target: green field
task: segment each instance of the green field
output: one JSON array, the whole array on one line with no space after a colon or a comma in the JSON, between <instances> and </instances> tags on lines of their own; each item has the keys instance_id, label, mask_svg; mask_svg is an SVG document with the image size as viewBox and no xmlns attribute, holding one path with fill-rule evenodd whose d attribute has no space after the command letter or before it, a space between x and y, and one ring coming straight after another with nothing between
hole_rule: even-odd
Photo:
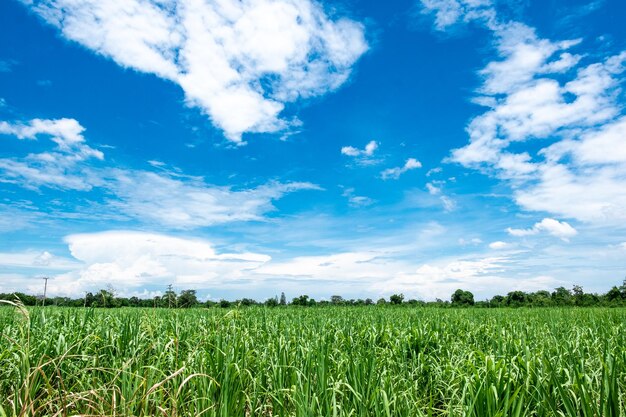
<instances>
[{"instance_id":1,"label":"green field","mask_svg":"<svg viewBox=\"0 0 626 417\"><path fill-rule=\"evenodd\" d=\"M430 416L626 416L626 309L444 309L375 307L273 308L165 310L139 309L104 310L51 308L22 310L11 307L0 307L0 416L78 415L158 416Z\"/></svg>"}]
</instances>

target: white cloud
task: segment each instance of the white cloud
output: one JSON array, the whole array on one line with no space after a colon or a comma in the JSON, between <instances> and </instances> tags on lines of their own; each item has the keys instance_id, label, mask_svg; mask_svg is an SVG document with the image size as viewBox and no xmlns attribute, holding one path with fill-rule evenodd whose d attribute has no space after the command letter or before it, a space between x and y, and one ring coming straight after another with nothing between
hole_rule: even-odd
<instances>
[{"instance_id":1,"label":"white cloud","mask_svg":"<svg viewBox=\"0 0 626 417\"><path fill-rule=\"evenodd\" d=\"M4 266L4 267L32 269L49 270L55 271L76 268L79 264L74 260L54 255L48 251L37 251L29 250L22 252L8 252L0 253L0 264Z\"/></svg>"},{"instance_id":2,"label":"white cloud","mask_svg":"<svg viewBox=\"0 0 626 417\"><path fill-rule=\"evenodd\" d=\"M20 139L36 140L40 136L49 136L56 146L52 152L31 153L23 158L0 158L0 172L4 174L2 180L9 182L19 182L30 188L37 188L43 186L66 189L83 190L89 190L95 185L93 179L80 169L81 163L89 159L103 160L103 153L86 145L82 134L84 129L76 120L63 118L54 120L35 119L26 124L0 122L0 134L12 135Z\"/></svg>"},{"instance_id":3,"label":"white cloud","mask_svg":"<svg viewBox=\"0 0 626 417\"><path fill-rule=\"evenodd\" d=\"M467 128L469 144L453 151L450 160L470 168L479 169L504 181L513 188L513 196L518 205L527 210L548 212L560 216L594 223L617 224L626 220L626 153L623 140L626 127L623 107L619 102L623 73L626 68L626 51L594 62L591 56L581 56L570 52L581 40L552 41L540 38L534 29L520 22L500 22L492 8L492 16L486 19L479 16L478 9L491 7L487 2L449 1L423 1L425 9L437 13L437 27L442 28L457 21L477 20L493 31L495 48L499 58L487 64L480 73L483 83L474 102L486 107L485 112L472 119ZM535 152L520 150L518 142L537 141L539 151Z\"/></svg>"},{"instance_id":4,"label":"white cloud","mask_svg":"<svg viewBox=\"0 0 626 417\"><path fill-rule=\"evenodd\" d=\"M421 168L422 164L414 158L409 158L402 167L398 167L386 169L380 173L383 180L392 179L397 179L404 173L410 170Z\"/></svg>"},{"instance_id":5,"label":"white cloud","mask_svg":"<svg viewBox=\"0 0 626 417\"><path fill-rule=\"evenodd\" d=\"M356 163L360 165L372 165L381 161L373 158L375 151L379 148L379 143L373 140L368 142L364 148L365 149L359 149L355 147L351 146L345 146L341 148L341 154L355 158Z\"/></svg>"},{"instance_id":6,"label":"white cloud","mask_svg":"<svg viewBox=\"0 0 626 417\"><path fill-rule=\"evenodd\" d=\"M268 262L271 258L267 255L255 253L218 253L209 241L151 233L127 231L110 231L106 232L71 235L66 238L72 256L82 263L82 267L57 276L48 283L51 293L77 295L84 291L93 291L110 285L119 290L124 294L139 291L147 285L162 285L170 283L179 287L200 288L223 283L245 277L248 271Z\"/></svg>"},{"instance_id":7,"label":"white cloud","mask_svg":"<svg viewBox=\"0 0 626 417\"><path fill-rule=\"evenodd\" d=\"M141 221L151 221L168 227L186 229L238 221L262 221L265 214L274 210L273 201L279 199L285 194L301 190L319 190L320 188L310 183L271 183L254 188L234 191L231 187L223 187L207 184L200 178L177 178L165 173L157 173L145 171L113 170L107 186L116 197L108 202L109 206Z\"/></svg>"},{"instance_id":8,"label":"white cloud","mask_svg":"<svg viewBox=\"0 0 626 417\"><path fill-rule=\"evenodd\" d=\"M421 0L423 13L431 14L435 14L435 27L439 30L444 30L460 21L482 20L489 22L494 19L495 13L492 7L493 3L491 0Z\"/></svg>"},{"instance_id":9,"label":"white cloud","mask_svg":"<svg viewBox=\"0 0 626 417\"><path fill-rule=\"evenodd\" d=\"M456 201L447 196L439 196L445 211L448 212L454 211L456 209L457 205Z\"/></svg>"},{"instance_id":10,"label":"white cloud","mask_svg":"<svg viewBox=\"0 0 626 417\"><path fill-rule=\"evenodd\" d=\"M459 244L464 246L467 245L477 245L482 243L483 242L482 239L478 238L472 238L468 240L467 240L464 238L459 238L458 241Z\"/></svg>"},{"instance_id":11,"label":"white cloud","mask_svg":"<svg viewBox=\"0 0 626 417\"><path fill-rule=\"evenodd\" d=\"M541 222L537 222L532 228L526 229L521 229L507 228L506 231L513 236L520 237L534 235L544 231L553 236L555 236L565 241L570 241L568 239L578 234L577 230L568 223L549 218L544 218Z\"/></svg>"},{"instance_id":12,"label":"white cloud","mask_svg":"<svg viewBox=\"0 0 626 417\"><path fill-rule=\"evenodd\" d=\"M20 139L34 140L40 135L49 135L56 146L53 152L30 153L24 158L0 158L0 181L15 183L27 188L51 187L66 190L89 191L96 188L107 193L106 203L100 210L110 210L102 215L122 214L144 222L152 222L172 228L187 229L229 222L259 220L275 209L272 202L289 193L301 190L320 190L318 186L305 182L280 183L273 182L253 188L234 190L229 186L219 186L206 183L202 178L185 176L179 173L169 172L163 168L164 164L157 161L149 161L153 167L158 168L160 172L114 168L102 163L100 167L90 166L91 159L104 160L103 153L86 145L83 135L84 128L74 119L43 120L37 118L26 124L11 124L0 121L0 133L14 136Z\"/></svg>"},{"instance_id":13,"label":"white cloud","mask_svg":"<svg viewBox=\"0 0 626 417\"><path fill-rule=\"evenodd\" d=\"M347 198L350 206L355 207L363 207L371 205L376 201L368 197L364 196L360 196L355 194L355 188L347 188L343 190L342 196Z\"/></svg>"},{"instance_id":14,"label":"white cloud","mask_svg":"<svg viewBox=\"0 0 626 417\"><path fill-rule=\"evenodd\" d=\"M511 260L505 257L485 257L487 258L462 259L432 264L423 264L413 271L399 273L389 280L371 285L373 289L389 294L391 292L403 292L408 299L414 297L429 300L438 299L449 300L452 293L459 288L472 291L478 301L483 294L493 294L494 288L498 288L506 292L514 290L534 291L554 288L557 281L551 277L543 276L516 278L503 277Z\"/></svg>"},{"instance_id":15,"label":"white cloud","mask_svg":"<svg viewBox=\"0 0 626 417\"><path fill-rule=\"evenodd\" d=\"M494 241L488 245L490 249L499 250L504 249L509 247L510 245L509 243L501 241Z\"/></svg>"},{"instance_id":16,"label":"white cloud","mask_svg":"<svg viewBox=\"0 0 626 417\"><path fill-rule=\"evenodd\" d=\"M367 49L363 25L347 18L331 19L320 5L310 0L255 0L206 2L201 0L162 1L156 0L35 0L24 2L48 23L59 28L64 37L77 42L97 53L112 59L121 66L156 75L176 83L184 90L187 104L201 108L230 140L241 143L241 134L248 132L275 132L287 128L290 123L279 116L287 103L335 90L348 79L353 64Z\"/></svg>"},{"instance_id":17,"label":"white cloud","mask_svg":"<svg viewBox=\"0 0 626 417\"><path fill-rule=\"evenodd\" d=\"M442 194L442 188L435 185L434 182L426 183L426 187L430 195L438 196L443 206L445 211L448 212L453 211L457 206L456 202L451 198L447 196ZM444 181L438 181L440 182L434 181L440 183L444 183Z\"/></svg>"},{"instance_id":18,"label":"white cloud","mask_svg":"<svg viewBox=\"0 0 626 417\"><path fill-rule=\"evenodd\" d=\"M433 195L437 195L441 194L441 189L442 188L438 187L432 183L427 183L426 185L427 191L428 189L429 194Z\"/></svg>"},{"instance_id":19,"label":"white cloud","mask_svg":"<svg viewBox=\"0 0 626 417\"><path fill-rule=\"evenodd\" d=\"M298 277L306 279L313 279L323 281L329 281L339 280L343 282L385 279L391 272L388 263L380 252L348 252L335 254L318 256L308 256L296 257L286 261L269 263L258 268L255 272L262 275L269 275L285 277Z\"/></svg>"}]
</instances>

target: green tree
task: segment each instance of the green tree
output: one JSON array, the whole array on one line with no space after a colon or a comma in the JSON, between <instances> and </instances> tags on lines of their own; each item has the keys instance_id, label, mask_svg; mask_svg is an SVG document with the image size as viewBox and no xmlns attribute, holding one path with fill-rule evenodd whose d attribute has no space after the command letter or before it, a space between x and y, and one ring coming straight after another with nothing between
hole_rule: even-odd
<instances>
[{"instance_id":1,"label":"green tree","mask_svg":"<svg viewBox=\"0 0 626 417\"><path fill-rule=\"evenodd\" d=\"M308 306L309 304L309 296L307 295L302 295L293 299L291 304L293 305L300 306Z\"/></svg>"},{"instance_id":2,"label":"green tree","mask_svg":"<svg viewBox=\"0 0 626 417\"><path fill-rule=\"evenodd\" d=\"M392 294L389 299L391 304L397 305L402 304L402 303L404 299L404 295L402 294Z\"/></svg>"},{"instance_id":3,"label":"green tree","mask_svg":"<svg viewBox=\"0 0 626 417\"><path fill-rule=\"evenodd\" d=\"M275 307L279 305L279 303L277 297L273 297L267 299L264 304L269 307Z\"/></svg>"},{"instance_id":4,"label":"green tree","mask_svg":"<svg viewBox=\"0 0 626 417\"><path fill-rule=\"evenodd\" d=\"M198 298L197 300L196 290L183 290L178 298L178 306L182 308L187 308L192 307L198 304Z\"/></svg>"},{"instance_id":5,"label":"green tree","mask_svg":"<svg viewBox=\"0 0 626 417\"><path fill-rule=\"evenodd\" d=\"M526 303L527 299L527 295L525 292L521 291L513 291L508 293L505 300L507 306L516 307L520 307L524 305Z\"/></svg>"},{"instance_id":6,"label":"green tree","mask_svg":"<svg viewBox=\"0 0 626 417\"><path fill-rule=\"evenodd\" d=\"M338 295L332 295L331 298L331 303L334 305L339 305L344 303L344 300L342 296Z\"/></svg>"},{"instance_id":7,"label":"green tree","mask_svg":"<svg viewBox=\"0 0 626 417\"><path fill-rule=\"evenodd\" d=\"M470 306L474 304L474 297L472 293L468 291L465 291L461 289L457 289L451 296L451 301L454 306Z\"/></svg>"},{"instance_id":8,"label":"green tree","mask_svg":"<svg viewBox=\"0 0 626 417\"><path fill-rule=\"evenodd\" d=\"M559 306L570 305L572 301L572 296L571 292L567 289L563 287L557 287L552 294L552 299L555 304Z\"/></svg>"}]
</instances>

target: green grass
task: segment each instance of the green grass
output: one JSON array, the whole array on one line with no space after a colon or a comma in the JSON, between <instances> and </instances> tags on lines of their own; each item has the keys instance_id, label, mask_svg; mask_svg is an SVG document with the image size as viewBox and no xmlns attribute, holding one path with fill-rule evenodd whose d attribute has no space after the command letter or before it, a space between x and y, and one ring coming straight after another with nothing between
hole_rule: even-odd
<instances>
[{"instance_id":1,"label":"green grass","mask_svg":"<svg viewBox=\"0 0 626 417\"><path fill-rule=\"evenodd\" d=\"M238 310L202 309L183 311L137 309L103 310L50 308L24 310L4 306L0 311L0 416L89 415L142 416L462 416L626 416L626 309L609 309L457 310L396 308L251 308Z\"/></svg>"}]
</instances>

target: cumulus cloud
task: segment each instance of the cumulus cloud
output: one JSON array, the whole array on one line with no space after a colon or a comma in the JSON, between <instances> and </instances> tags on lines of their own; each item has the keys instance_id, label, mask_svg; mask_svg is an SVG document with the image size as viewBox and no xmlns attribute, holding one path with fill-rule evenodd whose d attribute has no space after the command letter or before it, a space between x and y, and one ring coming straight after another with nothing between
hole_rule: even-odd
<instances>
[{"instance_id":1,"label":"cumulus cloud","mask_svg":"<svg viewBox=\"0 0 626 417\"><path fill-rule=\"evenodd\" d=\"M422 166L421 162L414 158L409 158L402 167L397 167L385 169L385 170L381 172L381 176L383 180L392 179L397 179L403 174L408 171L423 167Z\"/></svg>"},{"instance_id":2,"label":"cumulus cloud","mask_svg":"<svg viewBox=\"0 0 626 417\"><path fill-rule=\"evenodd\" d=\"M341 154L354 157L371 157L378 148L378 143L373 140L367 144L363 150L350 146L345 146L341 148Z\"/></svg>"},{"instance_id":3,"label":"cumulus cloud","mask_svg":"<svg viewBox=\"0 0 626 417\"><path fill-rule=\"evenodd\" d=\"M286 104L302 98L321 95L336 89L348 79L353 64L367 49L363 25L350 19L330 17L319 4L310 0L255 0L206 2L202 0L36 0L23 2L48 23L58 28L64 37L78 43L99 54L112 59L121 66L152 74L178 84L183 89L188 105L200 108L230 140L241 143L243 132L275 132L285 129L291 123L280 116Z\"/></svg>"},{"instance_id":4,"label":"cumulus cloud","mask_svg":"<svg viewBox=\"0 0 626 417\"><path fill-rule=\"evenodd\" d=\"M265 263L272 259L267 255L256 253L218 253L210 242L202 239L192 239L152 233L129 231L108 231L97 233L70 235L66 239L71 255L82 264L82 267L57 276L49 284L50 290L62 294L77 294L83 291L92 291L110 285L127 293L140 290L148 285L161 285L166 282L178 286L184 286L188 288L201 288L241 278L247 271Z\"/></svg>"},{"instance_id":5,"label":"cumulus cloud","mask_svg":"<svg viewBox=\"0 0 626 417\"><path fill-rule=\"evenodd\" d=\"M0 181L11 182L27 188L47 187L65 190L74 190L86 192L96 189L105 193L106 199L100 210L101 215L121 215L149 223L154 223L172 228L186 229L238 221L262 220L266 214L274 210L273 202L288 193L303 190L320 190L318 186L305 182L272 182L252 188L236 190L229 186L220 186L206 183L202 178L188 176L168 171L161 165L152 163L160 172L115 168L103 163L94 167L91 160L104 161L104 153L88 146L83 136L84 128L75 119L42 120L36 119L25 124L0 122L0 134L12 135L23 140L36 140L40 135L49 136L56 147L50 152L31 153L22 158L0 158Z\"/></svg>"},{"instance_id":6,"label":"cumulus cloud","mask_svg":"<svg viewBox=\"0 0 626 417\"><path fill-rule=\"evenodd\" d=\"M453 151L449 159L466 167L477 169L507 182L512 188L515 201L526 210L550 212L563 217L573 218L586 222L616 224L626 220L626 156L624 142L626 123L623 106L619 102L623 73L626 69L626 51L600 59L578 55L572 51L581 39L555 41L539 37L534 28L519 22L503 22L498 19L494 8L487 2L464 0L423 1L426 11L436 13L436 27L441 29L458 21L477 21L492 31L498 58L490 62L479 73L483 81L473 101L487 109L471 120L467 128L469 144ZM536 152L524 151L517 143L535 141L540 149Z\"/></svg>"},{"instance_id":7,"label":"cumulus cloud","mask_svg":"<svg viewBox=\"0 0 626 417\"><path fill-rule=\"evenodd\" d=\"M568 223L549 218L544 218L541 222L537 222L532 228L526 229L521 229L507 228L506 230L510 235L518 237L534 235L544 232L557 237L565 241L570 241L568 239L578 234L577 230Z\"/></svg>"},{"instance_id":8,"label":"cumulus cloud","mask_svg":"<svg viewBox=\"0 0 626 417\"><path fill-rule=\"evenodd\" d=\"M379 143L373 140L368 142L363 149L361 149L351 146L345 146L341 148L341 154L351 157L354 162L358 165L373 165L382 161L374 156L379 147Z\"/></svg>"}]
</instances>

